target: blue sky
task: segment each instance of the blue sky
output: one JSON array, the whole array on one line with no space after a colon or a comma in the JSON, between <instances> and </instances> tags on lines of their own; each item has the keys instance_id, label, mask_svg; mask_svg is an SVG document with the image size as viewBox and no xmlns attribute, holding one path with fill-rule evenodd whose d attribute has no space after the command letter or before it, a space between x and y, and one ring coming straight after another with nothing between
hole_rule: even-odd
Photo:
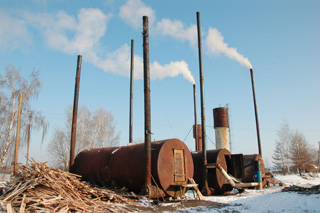
<instances>
[{"instance_id":1,"label":"blue sky","mask_svg":"<svg viewBox=\"0 0 320 213\"><path fill-rule=\"evenodd\" d=\"M20 0L12 1L5 0L0 2L0 73L5 72L6 65L11 64L21 68L23 75L27 76L34 68L40 71L40 79L44 82L38 99L33 102L33 106L44 114L50 123L50 131L41 147L39 134L32 134L31 156L40 161L49 160L46 147L51 139L54 128L65 125L65 110L73 101L77 54L83 55L80 91L79 106L86 105L92 112L100 107L112 111L117 124L116 128L120 133L120 145L126 145L128 141L129 105L129 72L130 40L135 39L135 69L133 117L133 139L140 142L144 138L142 62L142 15L148 15L150 24L150 42L151 92L152 140L171 138L178 138L185 141L189 148L194 150L194 142L192 132L188 135L193 123L193 101L192 78L196 81L198 118L200 123L200 96L196 25L196 11L200 12L201 17L206 120L208 140L207 148L214 149L213 108L229 104L231 117L232 153L258 153L250 75L248 61L253 65L263 155L267 164L271 164L271 158L280 125L286 120L292 130L298 130L305 135L308 142L316 148L319 140L319 112L320 104L318 96L320 89L319 83L320 73L320 2L316 0L226 1L181 1L144 1L138 0L120 1L104 0L96 1L78 0L65 1L61 0L53 1L38 0L24 1Z\"/></svg>"}]
</instances>

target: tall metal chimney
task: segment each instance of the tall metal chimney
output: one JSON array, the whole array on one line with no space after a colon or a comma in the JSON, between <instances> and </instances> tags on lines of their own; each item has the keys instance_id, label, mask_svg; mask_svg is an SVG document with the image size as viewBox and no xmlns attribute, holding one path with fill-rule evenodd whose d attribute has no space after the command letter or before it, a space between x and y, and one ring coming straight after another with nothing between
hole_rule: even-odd
<instances>
[{"instance_id":1,"label":"tall metal chimney","mask_svg":"<svg viewBox=\"0 0 320 213\"><path fill-rule=\"evenodd\" d=\"M255 89L254 83L253 72L252 67L250 70L251 77L252 89L253 93L254 107L255 112L256 128L257 134L258 146L259 154L262 156L261 146L260 135L259 125L258 116L256 100Z\"/></svg>"},{"instance_id":2,"label":"tall metal chimney","mask_svg":"<svg viewBox=\"0 0 320 213\"><path fill-rule=\"evenodd\" d=\"M78 55L77 64L76 78L75 87L74 98L73 111L72 126L71 135L70 154L69 169L74 163L75 150L76 132L77 120L78 102L79 96L80 80L81 66L82 60L82 56L80 55Z\"/></svg>"},{"instance_id":3,"label":"tall metal chimney","mask_svg":"<svg viewBox=\"0 0 320 213\"><path fill-rule=\"evenodd\" d=\"M214 126L215 132L216 145L216 149L224 149L224 148L230 151L229 136L229 129L228 112L228 108L224 108L220 107L221 108L217 108L213 109Z\"/></svg>"},{"instance_id":4,"label":"tall metal chimney","mask_svg":"<svg viewBox=\"0 0 320 213\"><path fill-rule=\"evenodd\" d=\"M199 128L198 129L197 118L196 99L196 86L197 85L193 84L193 88L194 102L194 121L195 123L193 127L193 136L195 139L195 150L197 151L201 151L202 149L202 144L199 144L202 143L202 135L201 133L201 137L198 136L199 134L199 130L198 132ZM201 138L201 142L199 141L199 137L200 139ZM200 129L201 132L203 130L201 129ZM200 126L201 128L201 125Z\"/></svg>"},{"instance_id":5,"label":"tall metal chimney","mask_svg":"<svg viewBox=\"0 0 320 213\"><path fill-rule=\"evenodd\" d=\"M144 96L145 124L145 161L146 165L145 166L146 170L145 177L145 189L147 193L151 187L151 117L150 96L150 80L149 59L149 39L148 22L148 18L147 16L143 16L143 34L142 32L143 40L143 47L144 79Z\"/></svg>"},{"instance_id":6,"label":"tall metal chimney","mask_svg":"<svg viewBox=\"0 0 320 213\"><path fill-rule=\"evenodd\" d=\"M203 185L205 188L206 192L204 192L208 195L211 195L211 191L208 186L208 179L207 162L206 143L206 135L205 116L205 112L204 93L203 77L202 62L202 52L201 33L200 18L200 14L201 13L197 12L197 25L198 39L198 43L199 63L200 83L201 103L201 116L202 134L203 138L202 138L203 158Z\"/></svg>"},{"instance_id":7,"label":"tall metal chimney","mask_svg":"<svg viewBox=\"0 0 320 213\"><path fill-rule=\"evenodd\" d=\"M132 38L131 43L131 55L130 72L130 102L129 119L129 144L127 145L132 145L133 140L132 139L132 128L133 124L132 119L132 114L133 96L133 78L134 60L134 41Z\"/></svg>"}]
</instances>

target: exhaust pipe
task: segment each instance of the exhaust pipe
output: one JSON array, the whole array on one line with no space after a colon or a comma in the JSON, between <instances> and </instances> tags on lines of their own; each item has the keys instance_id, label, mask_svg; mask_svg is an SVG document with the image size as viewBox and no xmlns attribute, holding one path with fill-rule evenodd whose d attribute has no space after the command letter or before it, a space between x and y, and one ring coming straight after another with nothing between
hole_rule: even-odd
<instances>
[{"instance_id":1,"label":"exhaust pipe","mask_svg":"<svg viewBox=\"0 0 320 213\"><path fill-rule=\"evenodd\" d=\"M143 16L143 34L142 32L143 40L143 47L144 79L144 100L145 122L145 184L143 194L148 194L151 190L151 119L150 96L150 81L149 58L149 39L148 20L148 16Z\"/></svg>"},{"instance_id":2,"label":"exhaust pipe","mask_svg":"<svg viewBox=\"0 0 320 213\"><path fill-rule=\"evenodd\" d=\"M74 164L75 152L76 131L77 121L78 102L79 96L80 78L81 69L82 57L81 55L78 55L77 64L76 78L75 87L74 99L73 110L72 126L71 135L70 154L69 168Z\"/></svg>"}]
</instances>

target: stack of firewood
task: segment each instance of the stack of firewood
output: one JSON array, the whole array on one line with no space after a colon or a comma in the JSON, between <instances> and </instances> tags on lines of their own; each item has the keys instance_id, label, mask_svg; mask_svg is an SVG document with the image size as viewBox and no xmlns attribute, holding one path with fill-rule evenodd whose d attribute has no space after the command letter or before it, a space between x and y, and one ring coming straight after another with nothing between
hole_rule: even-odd
<instances>
[{"instance_id":1,"label":"stack of firewood","mask_svg":"<svg viewBox=\"0 0 320 213\"><path fill-rule=\"evenodd\" d=\"M79 176L59 170L53 169L47 166L46 163L38 163L32 160L32 164L30 167L20 166L18 169L18 173L13 180L7 183L5 193L0 196L0 211L15 212L133 212L137 210L129 207L127 204L134 202L128 198L116 194L110 190L100 188L92 187L81 181Z\"/></svg>"}]
</instances>

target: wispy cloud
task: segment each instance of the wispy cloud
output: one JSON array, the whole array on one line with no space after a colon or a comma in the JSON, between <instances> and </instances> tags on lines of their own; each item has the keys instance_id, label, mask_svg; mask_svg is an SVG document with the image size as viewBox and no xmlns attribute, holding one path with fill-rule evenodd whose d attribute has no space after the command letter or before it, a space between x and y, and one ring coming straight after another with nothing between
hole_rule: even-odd
<instances>
[{"instance_id":1,"label":"wispy cloud","mask_svg":"<svg viewBox=\"0 0 320 213\"><path fill-rule=\"evenodd\" d=\"M29 32L27 26L27 24L24 19L11 17L8 13L2 10L0 10L0 48L3 50L15 50L16 48L20 48L24 46L26 44L31 44L32 42L31 34Z\"/></svg>"},{"instance_id":2,"label":"wispy cloud","mask_svg":"<svg viewBox=\"0 0 320 213\"><path fill-rule=\"evenodd\" d=\"M41 13L36 14L26 13L25 17L29 24L37 28L41 32L46 43L50 48L55 49L67 54L84 54L89 61L94 62L97 55L96 53L99 48L99 40L105 35L107 28L107 23L111 17L104 14L101 10L89 8L91 9L81 9L78 14L78 19L69 15L63 11L60 11L56 14Z\"/></svg>"},{"instance_id":3,"label":"wispy cloud","mask_svg":"<svg viewBox=\"0 0 320 213\"><path fill-rule=\"evenodd\" d=\"M142 26L142 17L144 16L148 16L149 24L153 25L156 15L155 16L155 11L149 6L145 4L140 0L128 0L124 5L120 7L120 9L119 16L127 23L134 28L137 29L140 27L141 30Z\"/></svg>"},{"instance_id":4,"label":"wispy cloud","mask_svg":"<svg viewBox=\"0 0 320 213\"><path fill-rule=\"evenodd\" d=\"M188 27L185 27L183 22L179 20L175 20L173 21L167 18L164 18L156 24L156 30L162 35L166 36L170 36L179 40L184 41L188 41L192 47L196 47L197 41L197 27L196 25L192 25Z\"/></svg>"}]
</instances>

